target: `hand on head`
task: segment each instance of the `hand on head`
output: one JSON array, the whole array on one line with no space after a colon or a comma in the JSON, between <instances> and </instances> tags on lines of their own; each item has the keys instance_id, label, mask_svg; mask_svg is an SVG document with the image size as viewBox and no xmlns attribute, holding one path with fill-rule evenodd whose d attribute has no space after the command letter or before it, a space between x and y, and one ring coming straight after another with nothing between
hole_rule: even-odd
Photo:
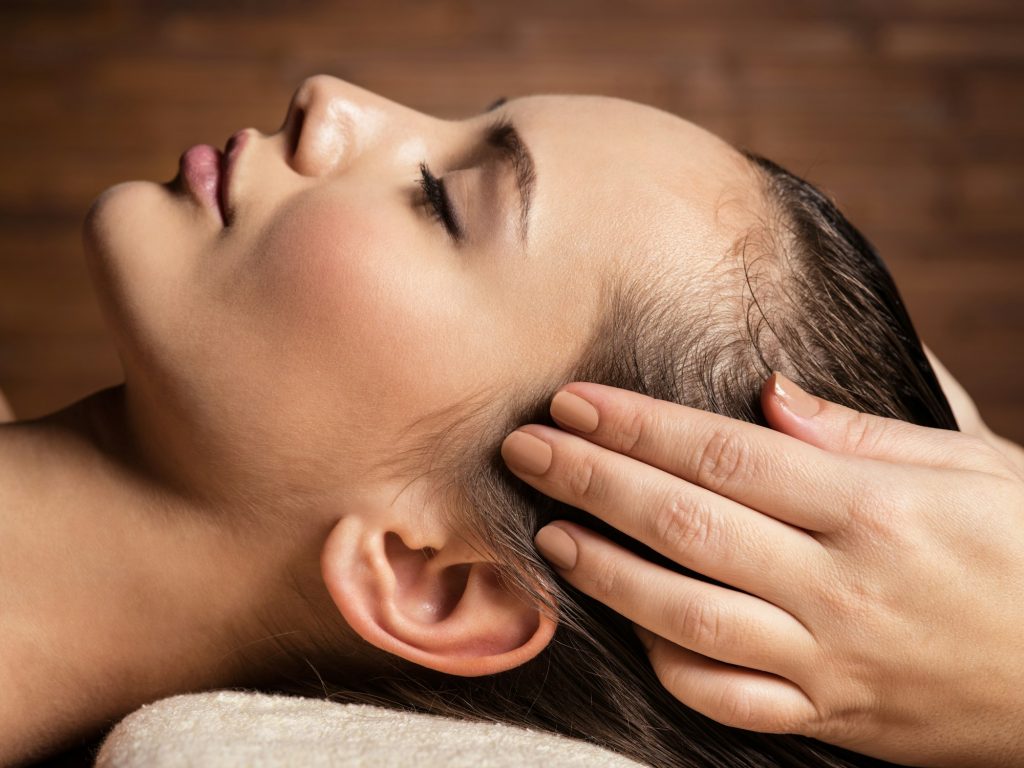
<instances>
[{"instance_id":1,"label":"hand on head","mask_svg":"<svg viewBox=\"0 0 1024 768\"><path fill-rule=\"evenodd\" d=\"M859 413L809 395L784 378L773 375L762 391L762 409L774 430L601 385L574 382L553 398L550 414L566 431L531 424L509 435L501 450L512 471L542 492L590 513L712 583L649 562L581 526L561 521L541 529L536 542L568 582L634 621L660 680L681 702L727 725L758 731L802 734L875 756L916 765L1009 764L1024 756L1020 726L1024 705L1024 474L1015 454L990 436L965 393L951 402L975 414L971 434L927 428Z\"/></svg>"}]
</instances>

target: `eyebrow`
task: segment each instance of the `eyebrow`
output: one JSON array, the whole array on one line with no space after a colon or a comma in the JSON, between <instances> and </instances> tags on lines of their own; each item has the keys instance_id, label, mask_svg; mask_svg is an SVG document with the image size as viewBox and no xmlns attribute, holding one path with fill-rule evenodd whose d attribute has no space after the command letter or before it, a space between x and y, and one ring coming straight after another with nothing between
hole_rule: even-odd
<instances>
[{"instance_id":1,"label":"eyebrow","mask_svg":"<svg viewBox=\"0 0 1024 768\"><path fill-rule=\"evenodd\" d=\"M503 105L508 101L507 97L503 96L496 99L492 102L484 109L483 113L491 112Z\"/></svg>"},{"instance_id":2,"label":"eyebrow","mask_svg":"<svg viewBox=\"0 0 1024 768\"><path fill-rule=\"evenodd\" d=\"M489 126L485 134L485 143L492 148L498 150L503 161L507 162L514 171L520 204L519 228L521 241L525 244L528 238L528 229L530 209L536 186L536 170L534 160L520 133L510 119L506 116L498 119Z\"/></svg>"}]
</instances>

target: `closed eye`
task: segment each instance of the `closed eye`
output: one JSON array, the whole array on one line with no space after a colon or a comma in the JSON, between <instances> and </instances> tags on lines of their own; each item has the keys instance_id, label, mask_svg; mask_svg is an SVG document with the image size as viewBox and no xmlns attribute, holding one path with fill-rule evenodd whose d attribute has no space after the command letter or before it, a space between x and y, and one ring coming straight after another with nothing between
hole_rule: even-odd
<instances>
[{"instance_id":1,"label":"closed eye","mask_svg":"<svg viewBox=\"0 0 1024 768\"><path fill-rule=\"evenodd\" d=\"M464 233L453 208L443 180L435 176L430 170L425 162L421 162L419 168L421 177L419 183L423 193L424 202L433 217L442 222L449 235L455 242L459 242L463 239Z\"/></svg>"}]
</instances>

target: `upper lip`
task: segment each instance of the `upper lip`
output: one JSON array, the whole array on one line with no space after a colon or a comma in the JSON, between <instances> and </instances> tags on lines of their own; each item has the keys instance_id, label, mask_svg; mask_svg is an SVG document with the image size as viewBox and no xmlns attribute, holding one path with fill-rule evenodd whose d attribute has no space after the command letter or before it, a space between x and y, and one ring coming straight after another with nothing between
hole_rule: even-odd
<instances>
[{"instance_id":1,"label":"upper lip","mask_svg":"<svg viewBox=\"0 0 1024 768\"><path fill-rule=\"evenodd\" d=\"M221 157L220 182L218 189L218 202L225 225L230 225L234 217L234 211L232 207L231 185L238 158L248 140L249 130L243 129L233 134L227 142Z\"/></svg>"}]
</instances>

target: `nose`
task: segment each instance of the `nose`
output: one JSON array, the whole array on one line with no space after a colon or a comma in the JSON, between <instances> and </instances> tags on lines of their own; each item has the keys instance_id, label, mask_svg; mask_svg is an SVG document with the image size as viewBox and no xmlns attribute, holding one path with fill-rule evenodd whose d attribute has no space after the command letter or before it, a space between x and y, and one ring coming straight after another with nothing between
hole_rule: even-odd
<instances>
[{"instance_id":1,"label":"nose","mask_svg":"<svg viewBox=\"0 0 1024 768\"><path fill-rule=\"evenodd\" d=\"M387 102L371 93L336 78L324 75L318 75L306 79L297 90L292 99L284 129L289 142L289 161L295 171L303 175L317 177L329 173L349 164L382 137L387 123Z\"/></svg>"}]
</instances>

